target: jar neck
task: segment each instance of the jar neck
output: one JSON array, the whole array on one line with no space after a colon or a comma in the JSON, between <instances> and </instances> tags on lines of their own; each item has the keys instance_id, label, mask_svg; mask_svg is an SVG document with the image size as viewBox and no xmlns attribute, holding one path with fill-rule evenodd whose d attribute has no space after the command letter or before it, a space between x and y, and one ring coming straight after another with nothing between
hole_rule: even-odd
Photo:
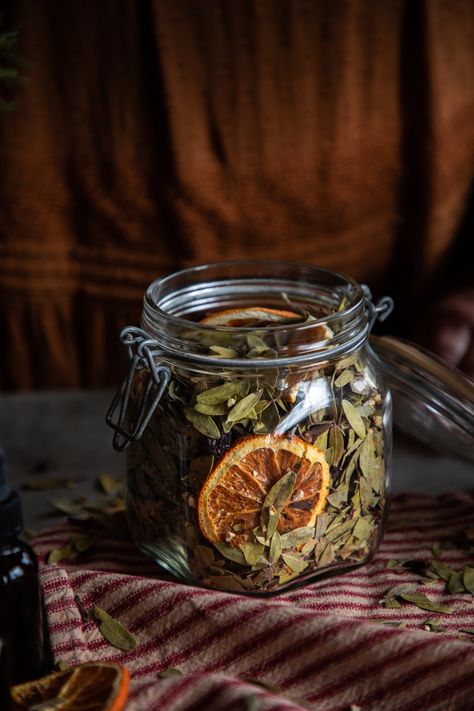
<instances>
[{"instance_id":1,"label":"jar neck","mask_svg":"<svg viewBox=\"0 0 474 711\"><path fill-rule=\"evenodd\" d=\"M367 339L372 324L375 308L370 299L370 291L349 277L316 267L291 263L249 260L216 264L185 270L156 281L149 288L145 296L142 323L144 334L152 340L159 357L172 361L200 363L209 367L242 368L261 368L310 364L337 359L360 349ZM296 316L284 322L252 327L213 326L201 321L207 314L230 309L240 311L257 306L287 312Z\"/></svg>"},{"instance_id":2,"label":"jar neck","mask_svg":"<svg viewBox=\"0 0 474 711\"><path fill-rule=\"evenodd\" d=\"M370 323L370 311L367 307L367 295L359 284L348 277L313 266L279 262L251 260L210 265L182 271L154 282L145 295L142 327L150 338L156 340L158 348L167 359L189 362L193 361L216 367L261 368L319 362L343 356L360 348L368 337ZM242 327L212 326L202 323L202 317L217 310L244 309L257 306L295 313L295 320L251 328Z\"/></svg>"}]
</instances>

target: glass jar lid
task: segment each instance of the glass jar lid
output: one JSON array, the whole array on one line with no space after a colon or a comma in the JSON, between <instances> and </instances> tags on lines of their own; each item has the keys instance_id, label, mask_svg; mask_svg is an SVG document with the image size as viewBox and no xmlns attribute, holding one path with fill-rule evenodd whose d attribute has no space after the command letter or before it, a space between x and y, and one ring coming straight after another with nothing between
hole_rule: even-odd
<instances>
[{"instance_id":1,"label":"glass jar lid","mask_svg":"<svg viewBox=\"0 0 474 711\"><path fill-rule=\"evenodd\" d=\"M394 424L415 438L444 453L474 461L474 383L455 368L451 368L435 356L416 345L403 339L387 336L381 337L371 336L370 343L379 357L387 384L391 390L394 402Z\"/></svg>"}]
</instances>

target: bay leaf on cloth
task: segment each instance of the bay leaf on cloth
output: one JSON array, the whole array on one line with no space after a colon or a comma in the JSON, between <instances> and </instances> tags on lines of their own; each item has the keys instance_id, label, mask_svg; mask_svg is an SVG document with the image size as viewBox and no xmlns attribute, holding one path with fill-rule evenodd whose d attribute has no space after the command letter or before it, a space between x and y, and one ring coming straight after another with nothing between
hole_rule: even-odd
<instances>
[{"instance_id":1,"label":"bay leaf on cloth","mask_svg":"<svg viewBox=\"0 0 474 711\"><path fill-rule=\"evenodd\" d=\"M55 565L42 564L41 575L54 659L71 664L99 659L115 661L127 666L133 678L127 711L194 711L201 708L207 711L249 710L268 711L347 711L353 706L367 711L382 708L386 711L467 711L474 708L474 642L464 630L474 630L474 607L471 593L450 594L441 578L427 588L416 571L387 568L389 560L428 561L436 542L443 542L442 562L457 572L469 565L469 549L458 545L460 531L474 527L474 497L467 494L433 498L413 495L393 498L388 530L373 562L349 573L316 582L270 598L252 597L194 587L176 582L161 572L129 542L113 537L111 531L87 531L99 541L90 558L82 565L67 560ZM404 583L417 585L417 592L453 610L443 617L441 631L434 631L426 624L427 612L404 601L398 609L381 604L387 590ZM138 645L130 651L121 651L104 640L94 619L82 619L76 600L88 611L99 606L131 632ZM33 543L42 562L50 550L60 547L78 530L64 525L45 532ZM170 668L182 674L160 674Z\"/></svg>"}]
</instances>

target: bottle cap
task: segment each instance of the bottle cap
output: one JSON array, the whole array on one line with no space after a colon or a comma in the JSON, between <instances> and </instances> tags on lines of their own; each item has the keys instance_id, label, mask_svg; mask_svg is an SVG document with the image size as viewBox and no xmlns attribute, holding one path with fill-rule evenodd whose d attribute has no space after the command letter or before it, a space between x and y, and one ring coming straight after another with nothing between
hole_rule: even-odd
<instances>
[{"instance_id":1,"label":"bottle cap","mask_svg":"<svg viewBox=\"0 0 474 711\"><path fill-rule=\"evenodd\" d=\"M18 534L22 529L23 525L21 501L18 492L8 486L5 474L5 458L3 450L0 448L0 539L4 539Z\"/></svg>"}]
</instances>

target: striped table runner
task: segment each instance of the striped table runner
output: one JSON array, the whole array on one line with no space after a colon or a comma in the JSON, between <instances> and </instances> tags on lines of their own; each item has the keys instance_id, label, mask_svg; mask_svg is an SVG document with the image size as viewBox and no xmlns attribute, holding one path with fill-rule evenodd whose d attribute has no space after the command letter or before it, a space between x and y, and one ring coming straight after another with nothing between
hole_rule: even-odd
<instances>
[{"instance_id":1,"label":"striped table runner","mask_svg":"<svg viewBox=\"0 0 474 711\"><path fill-rule=\"evenodd\" d=\"M72 664L99 659L117 662L127 666L133 676L128 711L195 711L274 711L312 709L319 711L468 711L474 708L474 636L461 630L474 629L474 597L469 594L448 594L444 580L419 586L418 591L452 609L452 614L429 613L405 602L400 609L386 609L380 602L388 588L403 582L420 582L420 573L386 568L392 559L425 561L433 558L433 546L442 545L441 559L455 571L474 561L467 548L460 543L463 534L474 529L474 494L450 494L435 498L414 495L398 496L393 500L388 529L375 560L353 572L302 587L269 599L246 597L187 586L166 578L131 545L108 536L103 529L97 532L100 541L85 565L43 565L41 573L54 658ZM99 605L130 630L139 643L132 652L122 652L103 640L95 621L83 621L76 597L86 610ZM63 544L78 529L65 525L43 532L34 545L42 560L49 551ZM162 679L158 673L173 667L182 674ZM436 617L442 631L431 631L425 622Z\"/></svg>"}]
</instances>

